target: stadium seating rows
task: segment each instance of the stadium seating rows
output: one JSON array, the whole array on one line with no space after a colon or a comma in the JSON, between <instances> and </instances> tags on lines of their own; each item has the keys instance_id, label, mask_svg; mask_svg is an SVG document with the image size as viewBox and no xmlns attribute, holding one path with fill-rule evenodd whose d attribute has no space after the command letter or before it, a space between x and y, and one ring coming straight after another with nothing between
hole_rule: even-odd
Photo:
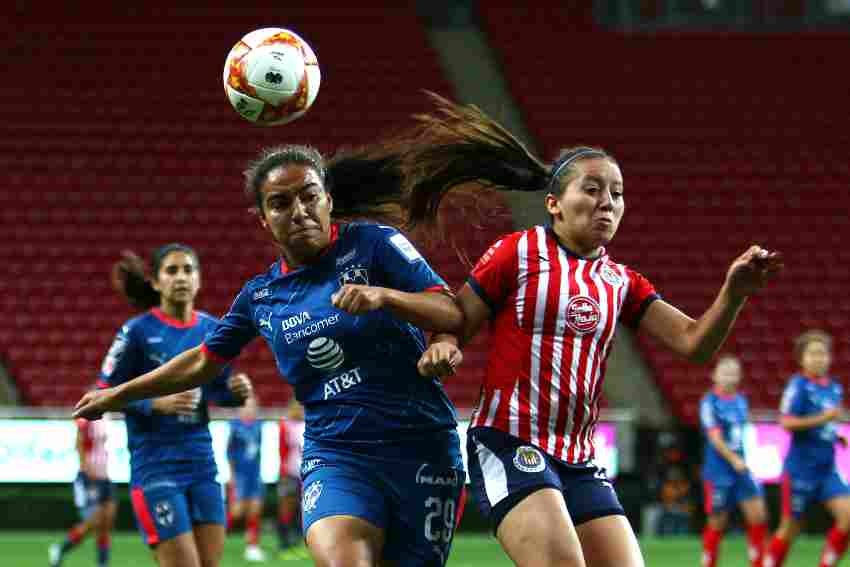
<instances>
[{"instance_id":1,"label":"stadium seating rows","mask_svg":"<svg viewBox=\"0 0 850 567\"><path fill-rule=\"evenodd\" d=\"M119 6L95 1L71 8L23 3L5 8L0 30L8 43L2 68L17 79L0 87L0 258L6 275L0 281L0 351L29 404L71 405L94 379L102 358L119 324L134 313L109 288L109 270L123 248L146 254L166 241L183 241L197 248L203 265L203 287L198 306L217 315L223 313L243 282L269 265L277 255L249 213L241 188L240 172L261 147L288 142L309 143L327 152L343 145L370 142L378 134L408 123L410 114L428 107L420 88L451 93L412 8L401 4L336 6L330 14L326 8L288 5L283 21L269 22L269 12L280 8L267 2L205 3L203 11L177 2ZM283 25L302 32L319 56L324 80L316 106L306 118L287 127L263 129L245 123L228 107L221 84L221 66L231 45L247 31L269 25ZM237 366L252 375L265 404L284 403L292 393L281 381L269 351L257 342L240 358ZM447 232L473 258L499 233L510 230L509 214L483 214L484 226L472 232L448 213ZM446 386L460 407L473 405L485 357L481 338L468 352L464 374ZM425 249L438 269L456 286L466 273L451 247L438 242ZM487 200L484 210L504 212L504 207Z\"/></svg>"}]
</instances>

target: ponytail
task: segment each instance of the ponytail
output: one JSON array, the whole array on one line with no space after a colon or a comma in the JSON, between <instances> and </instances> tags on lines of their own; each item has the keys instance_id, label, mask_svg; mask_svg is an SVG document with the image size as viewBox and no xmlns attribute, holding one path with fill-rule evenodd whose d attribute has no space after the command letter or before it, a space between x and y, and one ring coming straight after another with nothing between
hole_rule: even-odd
<instances>
[{"instance_id":1,"label":"ponytail","mask_svg":"<svg viewBox=\"0 0 850 567\"><path fill-rule=\"evenodd\" d=\"M111 275L112 288L133 306L144 310L160 305L160 297L158 292L154 289L145 273L144 262L138 255L131 251L125 249L122 253L122 258L113 265Z\"/></svg>"}]
</instances>

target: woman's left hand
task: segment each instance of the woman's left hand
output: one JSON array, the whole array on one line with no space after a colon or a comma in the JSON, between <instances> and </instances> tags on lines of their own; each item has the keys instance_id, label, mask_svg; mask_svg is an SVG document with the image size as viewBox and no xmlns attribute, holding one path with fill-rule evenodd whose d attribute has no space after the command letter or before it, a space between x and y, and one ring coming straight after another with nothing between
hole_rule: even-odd
<instances>
[{"instance_id":1,"label":"woman's left hand","mask_svg":"<svg viewBox=\"0 0 850 567\"><path fill-rule=\"evenodd\" d=\"M743 299L759 291L784 267L783 258L779 252L772 252L753 244L746 252L734 260L727 273L726 285L731 296L737 299Z\"/></svg>"},{"instance_id":2,"label":"woman's left hand","mask_svg":"<svg viewBox=\"0 0 850 567\"><path fill-rule=\"evenodd\" d=\"M339 309L354 315L358 315L383 308L386 302L386 289L381 287L362 285L345 284L331 296L332 304Z\"/></svg>"},{"instance_id":3,"label":"woman's left hand","mask_svg":"<svg viewBox=\"0 0 850 567\"><path fill-rule=\"evenodd\" d=\"M241 400L245 400L253 396L253 389L251 381L245 373L236 373L229 378L228 383L228 388L235 396Z\"/></svg>"}]
</instances>

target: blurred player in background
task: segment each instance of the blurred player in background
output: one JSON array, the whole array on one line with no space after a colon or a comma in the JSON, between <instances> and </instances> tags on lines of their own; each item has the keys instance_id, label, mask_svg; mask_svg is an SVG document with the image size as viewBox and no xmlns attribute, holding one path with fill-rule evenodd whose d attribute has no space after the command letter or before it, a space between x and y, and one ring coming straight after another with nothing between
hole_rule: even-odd
<instances>
[{"instance_id":1,"label":"blurred player in background","mask_svg":"<svg viewBox=\"0 0 850 567\"><path fill-rule=\"evenodd\" d=\"M616 232L625 208L623 177L616 159L600 148L578 147L564 151L551 168L529 153L508 131L474 107L441 102L438 113L419 116L420 132L412 139L406 159L416 163L418 173L437 195L473 180L505 189L544 191L549 224L510 234L495 243L481 258L456 298L465 316L461 336L435 336L419 367L425 375L450 375L463 357L458 347L473 338L484 321L492 321L491 349L481 397L471 420L467 441L472 486L483 512L510 558L519 565L546 565L639 567L644 564L637 540L604 470L595 464L593 440L608 353L618 320L650 335L673 352L698 363L708 361L720 347L749 295L762 288L782 264L779 256L754 245L733 261L714 303L696 321L662 299L644 276L610 258L605 248Z\"/></svg>"},{"instance_id":2,"label":"blurred player in background","mask_svg":"<svg viewBox=\"0 0 850 567\"><path fill-rule=\"evenodd\" d=\"M700 424L706 438L703 467L704 504L707 521L703 533L703 567L714 567L717 563L719 545L728 524L730 513L736 506L740 507L746 526L749 548L749 556L752 567L761 567L766 530L767 513L762 489L749 470L745 458L744 436L749 420L749 408L746 398L737 391L741 378L741 366L737 357L726 355L718 360L713 373L714 388L704 395L700 403Z\"/></svg>"},{"instance_id":3,"label":"blurred player in background","mask_svg":"<svg viewBox=\"0 0 850 567\"><path fill-rule=\"evenodd\" d=\"M310 554L317 565L378 565L385 561L407 566L443 566L450 550L463 470L454 408L437 378L423 379L415 367L425 348L424 331L450 331L460 327L462 316L449 289L405 236L396 229L368 222L333 222L347 217L372 218L388 206L410 201L400 190L399 173L392 160L374 159L363 153L340 154L327 163L318 151L298 145L267 150L246 172L246 188L262 225L279 247L282 256L268 271L250 280L236 298L230 310L200 348L194 348L144 376L110 389L88 394L77 405L77 415L94 417L129 401L186 390L210 381L256 337L262 335L273 351L280 371L293 386L296 398L304 405L306 422L303 462L302 522Z\"/></svg>"},{"instance_id":4,"label":"blurred player in background","mask_svg":"<svg viewBox=\"0 0 850 567\"><path fill-rule=\"evenodd\" d=\"M791 544L800 531L800 520L808 505L822 502L835 521L828 534L818 567L831 567L837 564L847 548L850 525L850 487L837 465L835 457L836 443L846 447L848 441L838 433L838 421L841 416L843 395L840 383L828 375L832 354L832 337L823 331L809 330L795 340L795 354L801 370L790 378L783 395L780 409L782 426L792 434L791 446L785 459L782 483L782 520L765 553L764 567L781 567Z\"/></svg>"},{"instance_id":5,"label":"blurred player in background","mask_svg":"<svg viewBox=\"0 0 850 567\"><path fill-rule=\"evenodd\" d=\"M293 397L288 404L285 417L279 421L279 445L280 467L278 490L278 535L281 558L290 558L289 550L298 546L302 537L298 516L301 491L301 483L300 474L304 442L304 433L305 427L303 406ZM296 548L293 554L295 558L299 555Z\"/></svg>"},{"instance_id":6,"label":"blurred player in background","mask_svg":"<svg viewBox=\"0 0 850 567\"><path fill-rule=\"evenodd\" d=\"M216 567L220 561L225 537L223 489L216 480L217 472L208 424L208 402L227 406L239 405L252 394L251 382L243 375L230 376L230 368L223 365L206 386L197 385L185 392L159 398L136 401L116 407L125 412L131 472L131 498L137 522L145 543L150 546L160 567ZM101 378L103 387L114 387L162 365L184 351L200 345L219 321L193 307L200 287L200 267L197 254L188 245L169 244L155 250L152 260L152 279L145 278L143 262L136 256L127 252L114 271L113 283L136 306L149 309L145 313L126 322L118 333L102 365Z\"/></svg>"},{"instance_id":7,"label":"blurred player in background","mask_svg":"<svg viewBox=\"0 0 850 567\"><path fill-rule=\"evenodd\" d=\"M265 560L265 554L259 546L263 506L264 486L261 475L262 422L256 418L258 402L256 396L247 399L239 411L239 416L231 421L227 447L227 454L230 471L231 484L228 527L245 519L245 546L244 556L247 561L257 562Z\"/></svg>"},{"instance_id":8,"label":"blurred player in background","mask_svg":"<svg viewBox=\"0 0 850 567\"><path fill-rule=\"evenodd\" d=\"M90 531L94 531L96 535L97 557L97 567L104 567L109 564L111 543L110 533L113 525L117 507L113 493L113 486L108 475L107 429L108 419L92 422L82 419L76 419L77 432L76 445L80 466L78 474L73 485L75 504L79 510L82 521L69 530L64 541L49 546L49 563L51 567L60 566L66 554L78 545Z\"/></svg>"}]
</instances>

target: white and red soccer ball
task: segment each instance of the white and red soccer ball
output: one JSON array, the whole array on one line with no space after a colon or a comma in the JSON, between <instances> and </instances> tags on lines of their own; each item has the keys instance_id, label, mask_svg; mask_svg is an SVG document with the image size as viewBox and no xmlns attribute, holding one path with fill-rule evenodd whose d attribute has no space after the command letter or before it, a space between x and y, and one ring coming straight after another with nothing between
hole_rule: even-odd
<instances>
[{"instance_id":1,"label":"white and red soccer ball","mask_svg":"<svg viewBox=\"0 0 850 567\"><path fill-rule=\"evenodd\" d=\"M281 28L263 28L248 33L232 48L226 59L223 75L224 88L231 105L245 119L260 125L276 125L288 123L304 115L314 102L318 93L321 77L318 61L311 47L300 37L292 31Z\"/></svg>"}]
</instances>

